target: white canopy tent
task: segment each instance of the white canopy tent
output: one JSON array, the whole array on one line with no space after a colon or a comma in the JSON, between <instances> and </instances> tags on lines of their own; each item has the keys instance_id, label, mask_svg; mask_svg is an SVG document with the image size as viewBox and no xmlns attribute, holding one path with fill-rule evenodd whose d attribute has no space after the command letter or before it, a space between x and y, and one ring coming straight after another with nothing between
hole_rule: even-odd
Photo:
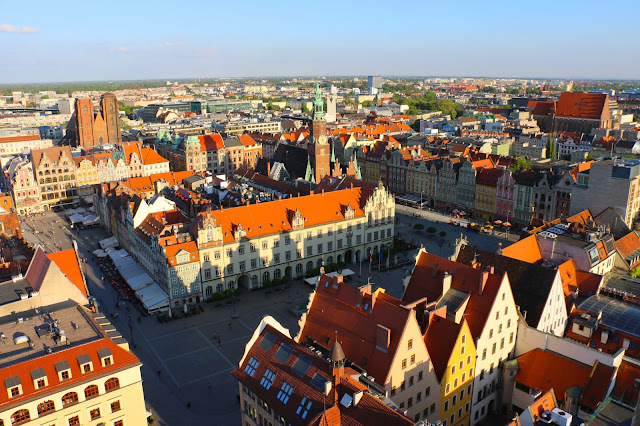
<instances>
[{"instance_id":1,"label":"white canopy tent","mask_svg":"<svg viewBox=\"0 0 640 426\"><path fill-rule=\"evenodd\" d=\"M102 249L105 249L109 247L115 247L119 245L119 243L115 235L106 239L100 241L99 244Z\"/></svg>"},{"instance_id":2,"label":"white canopy tent","mask_svg":"<svg viewBox=\"0 0 640 426\"><path fill-rule=\"evenodd\" d=\"M165 292L155 282L137 291L136 290L136 295L150 314L152 313L169 307L169 298Z\"/></svg>"},{"instance_id":3,"label":"white canopy tent","mask_svg":"<svg viewBox=\"0 0 640 426\"><path fill-rule=\"evenodd\" d=\"M343 277L347 277L355 274L355 272L350 269L346 268L342 270L341 269L341 273L335 272L327 273L326 275L330 277L334 277L338 275L342 275ZM304 281L308 284L312 286L316 285L320 277L320 275L317 276L309 278L306 278Z\"/></svg>"}]
</instances>

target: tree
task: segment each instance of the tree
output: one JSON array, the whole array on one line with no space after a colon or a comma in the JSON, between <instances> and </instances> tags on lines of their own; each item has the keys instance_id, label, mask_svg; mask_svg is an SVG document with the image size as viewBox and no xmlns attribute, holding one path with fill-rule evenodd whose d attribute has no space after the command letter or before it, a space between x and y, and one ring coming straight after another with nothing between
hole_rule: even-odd
<instances>
[{"instance_id":1,"label":"tree","mask_svg":"<svg viewBox=\"0 0 640 426\"><path fill-rule=\"evenodd\" d=\"M311 113L311 109L307 107L305 103L303 103L301 108L302 112L302 113L306 114L310 114Z\"/></svg>"},{"instance_id":2,"label":"tree","mask_svg":"<svg viewBox=\"0 0 640 426\"><path fill-rule=\"evenodd\" d=\"M427 232L431 234L435 234L437 230L436 229L435 227L428 227L427 230Z\"/></svg>"},{"instance_id":3,"label":"tree","mask_svg":"<svg viewBox=\"0 0 640 426\"><path fill-rule=\"evenodd\" d=\"M557 159L556 151L556 147L555 140L552 139L554 138L549 138L546 145L546 158L553 159Z\"/></svg>"},{"instance_id":4,"label":"tree","mask_svg":"<svg viewBox=\"0 0 640 426\"><path fill-rule=\"evenodd\" d=\"M439 234L441 238L445 238L447 234L446 231L441 231Z\"/></svg>"},{"instance_id":5,"label":"tree","mask_svg":"<svg viewBox=\"0 0 640 426\"><path fill-rule=\"evenodd\" d=\"M517 172L531 168L531 162L522 157L517 157L514 162L511 166L511 169L514 173Z\"/></svg>"},{"instance_id":6,"label":"tree","mask_svg":"<svg viewBox=\"0 0 640 426\"><path fill-rule=\"evenodd\" d=\"M363 101L361 105L363 106L361 107L370 107L374 104L373 103L372 101Z\"/></svg>"},{"instance_id":7,"label":"tree","mask_svg":"<svg viewBox=\"0 0 640 426\"><path fill-rule=\"evenodd\" d=\"M630 273L631 277L636 278L640 277L640 266L636 266Z\"/></svg>"},{"instance_id":8,"label":"tree","mask_svg":"<svg viewBox=\"0 0 640 426\"><path fill-rule=\"evenodd\" d=\"M420 131L420 121L422 121L418 119L413 122L410 127L415 131L418 132Z\"/></svg>"},{"instance_id":9,"label":"tree","mask_svg":"<svg viewBox=\"0 0 640 426\"><path fill-rule=\"evenodd\" d=\"M420 223L418 223L414 225L414 229L417 231L420 231L424 229L424 225Z\"/></svg>"},{"instance_id":10,"label":"tree","mask_svg":"<svg viewBox=\"0 0 640 426\"><path fill-rule=\"evenodd\" d=\"M590 152L585 158L585 161L593 161L594 159L594 158L591 154Z\"/></svg>"}]
</instances>

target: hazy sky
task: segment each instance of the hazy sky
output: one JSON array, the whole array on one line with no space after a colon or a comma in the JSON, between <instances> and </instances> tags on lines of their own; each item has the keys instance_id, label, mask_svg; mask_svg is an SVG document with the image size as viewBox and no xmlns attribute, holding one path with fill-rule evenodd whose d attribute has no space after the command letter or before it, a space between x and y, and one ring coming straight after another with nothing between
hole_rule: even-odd
<instances>
[{"instance_id":1,"label":"hazy sky","mask_svg":"<svg viewBox=\"0 0 640 426\"><path fill-rule=\"evenodd\" d=\"M54 1L0 0L0 83L171 78L306 75L447 75L466 76L640 79L640 33L639 29L640 0L623 0L615 2L561 0L515 1L350 1L219 1L211 0L135 1Z\"/></svg>"}]
</instances>

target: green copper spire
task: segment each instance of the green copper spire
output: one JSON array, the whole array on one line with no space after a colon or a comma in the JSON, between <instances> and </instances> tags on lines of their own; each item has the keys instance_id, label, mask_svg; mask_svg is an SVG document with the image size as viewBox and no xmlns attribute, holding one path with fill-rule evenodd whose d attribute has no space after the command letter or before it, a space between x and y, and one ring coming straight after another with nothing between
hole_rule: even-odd
<instances>
[{"instance_id":1,"label":"green copper spire","mask_svg":"<svg viewBox=\"0 0 640 426\"><path fill-rule=\"evenodd\" d=\"M335 153L335 142L331 144L331 156L330 161L331 163L335 163L336 162Z\"/></svg>"},{"instance_id":2,"label":"green copper spire","mask_svg":"<svg viewBox=\"0 0 640 426\"><path fill-rule=\"evenodd\" d=\"M319 83L317 83L315 95L315 100L314 98L313 105L314 109L313 116L314 119L318 119L324 117L324 106L319 85Z\"/></svg>"},{"instance_id":3,"label":"green copper spire","mask_svg":"<svg viewBox=\"0 0 640 426\"><path fill-rule=\"evenodd\" d=\"M309 182L313 182L314 180L314 175L313 170L311 166L310 158L308 157L307 165L305 175L305 180Z\"/></svg>"}]
</instances>

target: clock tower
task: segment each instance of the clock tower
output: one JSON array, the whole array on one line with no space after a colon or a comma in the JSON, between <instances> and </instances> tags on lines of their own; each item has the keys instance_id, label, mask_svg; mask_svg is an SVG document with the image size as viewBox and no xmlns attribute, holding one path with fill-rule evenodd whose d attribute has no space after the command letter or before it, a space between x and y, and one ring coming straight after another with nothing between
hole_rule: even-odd
<instances>
[{"instance_id":1,"label":"clock tower","mask_svg":"<svg viewBox=\"0 0 640 426\"><path fill-rule=\"evenodd\" d=\"M312 139L314 146L315 172L315 182L319 183L324 176L331 174L330 161L330 147L327 141L327 132L323 101L321 96L321 92L317 84L315 98L313 102Z\"/></svg>"}]
</instances>

